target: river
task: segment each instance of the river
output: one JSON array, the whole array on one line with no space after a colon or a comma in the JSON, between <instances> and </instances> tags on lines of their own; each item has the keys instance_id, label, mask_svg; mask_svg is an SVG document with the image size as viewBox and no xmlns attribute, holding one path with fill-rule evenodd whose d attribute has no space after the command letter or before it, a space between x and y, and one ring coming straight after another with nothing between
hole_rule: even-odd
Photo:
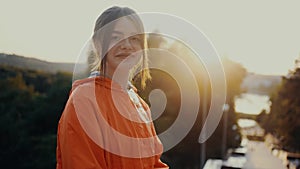
<instances>
[{"instance_id":1,"label":"river","mask_svg":"<svg viewBox=\"0 0 300 169\"><path fill-rule=\"evenodd\" d=\"M270 111L271 102L269 100L269 96L265 95L261 95L248 93L244 93L239 96L235 98L235 111L241 113L254 115L258 115L259 114L264 110L267 112L265 113L269 113ZM256 125L256 121L247 119L239 119L238 121L238 125L243 128L244 127L249 127L254 126Z\"/></svg>"}]
</instances>

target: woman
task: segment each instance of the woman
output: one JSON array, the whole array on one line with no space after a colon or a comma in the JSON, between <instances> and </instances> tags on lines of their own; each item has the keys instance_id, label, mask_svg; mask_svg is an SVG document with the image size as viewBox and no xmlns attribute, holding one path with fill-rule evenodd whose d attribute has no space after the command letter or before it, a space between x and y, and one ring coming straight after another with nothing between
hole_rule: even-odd
<instances>
[{"instance_id":1,"label":"woman","mask_svg":"<svg viewBox=\"0 0 300 169\"><path fill-rule=\"evenodd\" d=\"M147 56L145 51L147 47L146 39L142 23L140 19L133 10L128 8L112 7L103 12L97 20L92 38L92 51L89 58L92 72L91 77L74 82L71 93L58 125L57 150L57 169L115 169L168 168L168 166L160 161L160 156L162 152L162 145L157 136L151 118L150 109L144 101L137 95L135 87L129 82L135 72L139 69L140 73L142 86L145 86L145 81L151 78L147 68Z\"/></svg>"}]
</instances>

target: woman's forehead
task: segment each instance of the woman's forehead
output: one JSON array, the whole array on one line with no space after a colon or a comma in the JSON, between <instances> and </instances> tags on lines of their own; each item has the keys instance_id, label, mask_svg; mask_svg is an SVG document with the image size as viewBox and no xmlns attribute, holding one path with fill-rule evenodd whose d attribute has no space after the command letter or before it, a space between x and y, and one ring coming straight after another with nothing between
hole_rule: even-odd
<instances>
[{"instance_id":1,"label":"woman's forehead","mask_svg":"<svg viewBox=\"0 0 300 169\"><path fill-rule=\"evenodd\" d=\"M129 35L127 36L134 35L144 33L140 30L142 29L139 29L138 24L128 17L123 17L115 21L114 27L112 33L124 35Z\"/></svg>"}]
</instances>

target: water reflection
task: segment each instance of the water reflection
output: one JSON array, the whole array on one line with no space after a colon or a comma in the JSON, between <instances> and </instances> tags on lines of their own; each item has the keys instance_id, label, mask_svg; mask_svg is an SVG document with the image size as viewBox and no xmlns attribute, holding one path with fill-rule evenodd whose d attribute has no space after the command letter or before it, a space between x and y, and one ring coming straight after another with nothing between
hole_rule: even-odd
<instances>
[{"instance_id":1,"label":"water reflection","mask_svg":"<svg viewBox=\"0 0 300 169\"><path fill-rule=\"evenodd\" d=\"M242 128L246 128L253 127L257 124L256 121L248 119L239 119L238 121L238 125Z\"/></svg>"}]
</instances>

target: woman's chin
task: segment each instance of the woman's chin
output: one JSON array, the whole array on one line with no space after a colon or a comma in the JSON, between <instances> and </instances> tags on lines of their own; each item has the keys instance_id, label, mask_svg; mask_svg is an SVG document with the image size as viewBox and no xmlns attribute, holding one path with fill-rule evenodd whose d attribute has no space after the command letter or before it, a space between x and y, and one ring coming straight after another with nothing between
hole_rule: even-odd
<instances>
[{"instance_id":1,"label":"woman's chin","mask_svg":"<svg viewBox=\"0 0 300 169\"><path fill-rule=\"evenodd\" d=\"M132 67L136 65L138 62L138 58L130 56L122 58L122 61L119 63L121 64L128 67L128 66Z\"/></svg>"},{"instance_id":2,"label":"woman's chin","mask_svg":"<svg viewBox=\"0 0 300 169\"><path fill-rule=\"evenodd\" d=\"M123 59L125 60L122 60L118 66L118 69L120 69L124 71L127 70L128 71L134 67L137 63L136 61L128 59Z\"/></svg>"}]
</instances>

